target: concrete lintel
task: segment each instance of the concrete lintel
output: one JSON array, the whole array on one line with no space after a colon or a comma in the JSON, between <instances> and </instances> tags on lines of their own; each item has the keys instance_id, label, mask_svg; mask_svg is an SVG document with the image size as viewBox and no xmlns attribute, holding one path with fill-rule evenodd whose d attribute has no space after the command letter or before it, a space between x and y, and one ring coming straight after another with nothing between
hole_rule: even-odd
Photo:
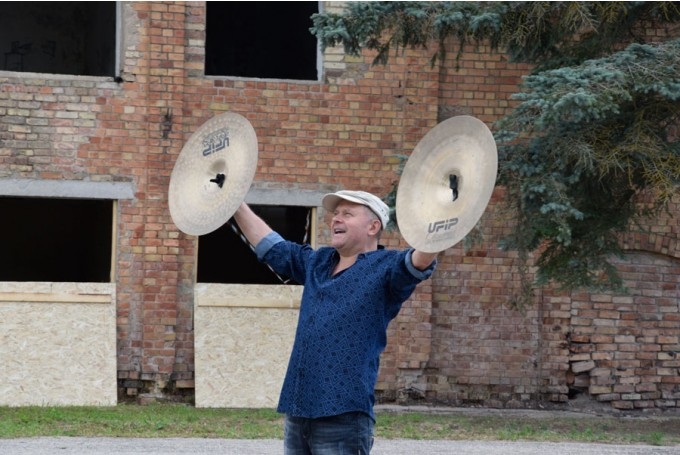
<instances>
[{"instance_id":1,"label":"concrete lintel","mask_svg":"<svg viewBox=\"0 0 680 455\"><path fill-rule=\"evenodd\" d=\"M246 196L245 200L248 204L257 205L280 205L293 206L320 207L322 197L330 191L303 190L299 189L263 188L251 188Z\"/></svg>"},{"instance_id":2,"label":"concrete lintel","mask_svg":"<svg viewBox=\"0 0 680 455\"><path fill-rule=\"evenodd\" d=\"M0 196L39 197L88 199L109 199L113 200L128 199L134 199L134 187L132 182L102 182L62 180L18 179L0 179Z\"/></svg>"}]
</instances>

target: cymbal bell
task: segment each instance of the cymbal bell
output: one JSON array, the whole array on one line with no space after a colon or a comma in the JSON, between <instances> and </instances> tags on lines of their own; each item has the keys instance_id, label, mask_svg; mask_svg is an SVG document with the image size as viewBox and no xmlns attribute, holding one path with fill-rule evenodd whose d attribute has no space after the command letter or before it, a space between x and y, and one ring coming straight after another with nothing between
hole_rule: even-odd
<instances>
[{"instance_id":1,"label":"cymbal bell","mask_svg":"<svg viewBox=\"0 0 680 455\"><path fill-rule=\"evenodd\" d=\"M170 213L174 223L183 232L190 235L203 235L214 231L227 222L233 215L245 197L250 187L256 171L258 156L257 136L253 127L245 117L235 113L227 112L212 118L201 125L189 138L176 160L170 179L168 198Z\"/></svg>"},{"instance_id":2,"label":"cymbal bell","mask_svg":"<svg viewBox=\"0 0 680 455\"><path fill-rule=\"evenodd\" d=\"M494 188L497 174L497 149L492 133L484 123L471 116L456 116L439 123L422 138L407 161L399 181L396 200L396 214L399 231L409 245L424 252L437 253L453 246L465 237L474 227L486 209Z\"/></svg>"}]
</instances>

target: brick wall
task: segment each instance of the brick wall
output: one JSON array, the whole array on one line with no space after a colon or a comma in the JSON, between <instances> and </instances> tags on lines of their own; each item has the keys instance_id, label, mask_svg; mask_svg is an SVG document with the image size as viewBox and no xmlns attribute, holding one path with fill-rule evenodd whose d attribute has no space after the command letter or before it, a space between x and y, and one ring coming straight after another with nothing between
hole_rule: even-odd
<instances>
[{"instance_id":1,"label":"brick wall","mask_svg":"<svg viewBox=\"0 0 680 455\"><path fill-rule=\"evenodd\" d=\"M679 200L676 198L669 211L649 221L644 231L635 232L636 228L622 240L627 253L616 262L630 292L624 295L574 293L571 300L570 330L567 334L570 356L567 384L580 393L587 393L600 402L606 402L616 409L674 408L679 405L680 393L680 311L680 270L678 240L679 224L677 218Z\"/></svg>"},{"instance_id":2,"label":"brick wall","mask_svg":"<svg viewBox=\"0 0 680 455\"><path fill-rule=\"evenodd\" d=\"M196 239L177 231L167 209L167 189L173 165L187 139L204 121L224 111L236 111L250 120L259 136L259 159L255 184L286 189L360 188L385 197L398 178L399 155L410 153L418 142L438 121L457 114L474 115L490 125L513 107L509 98L528 67L512 64L485 49L466 49L456 69L451 59L443 66L430 67L430 53L410 50L392 58L388 67L371 67L372 55L348 59L337 49L328 50L325 83L204 77L205 8L202 2L123 2L122 83L96 78L0 73L0 177L132 182L136 198L119 202L116 266L117 302L118 372L121 397L148 393L171 396L191 392L193 385L193 336L192 313ZM412 400L505 407L532 406L541 401L565 402L580 393L620 409L679 406L680 398L676 352L680 352L678 318L679 282L678 219L671 216L649 221L653 233L632 235L626 240L630 252L618 262L632 293L628 295L559 294L549 289L536 290L534 303L521 313L511 303L519 291L517 256L496 247L509 225L501 203L503 189L497 189L479 227L465 241L443 253L435 277L419 286L389 330L389 346L382 359L377 395L383 400ZM405 246L398 234L390 233L382 240L391 249ZM324 244L329 235L322 226L317 241Z\"/></svg>"}]
</instances>

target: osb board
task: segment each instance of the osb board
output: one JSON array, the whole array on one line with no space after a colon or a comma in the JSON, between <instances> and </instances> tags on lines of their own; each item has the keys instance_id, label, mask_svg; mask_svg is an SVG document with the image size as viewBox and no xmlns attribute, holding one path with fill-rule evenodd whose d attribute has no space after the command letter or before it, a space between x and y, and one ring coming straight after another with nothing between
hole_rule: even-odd
<instances>
[{"instance_id":1,"label":"osb board","mask_svg":"<svg viewBox=\"0 0 680 455\"><path fill-rule=\"evenodd\" d=\"M0 406L10 406L113 405L117 403L116 364L115 296L115 285L110 283L98 283L0 282Z\"/></svg>"},{"instance_id":2,"label":"osb board","mask_svg":"<svg viewBox=\"0 0 680 455\"><path fill-rule=\"evenodd\" d=\"M197 284L195 290L194 334L195 338L195 403L197 407L216 408L272 408L277 405L279 394L293 342L302 290L301 286L289 286Z\"/></svg>"}]
</instances>

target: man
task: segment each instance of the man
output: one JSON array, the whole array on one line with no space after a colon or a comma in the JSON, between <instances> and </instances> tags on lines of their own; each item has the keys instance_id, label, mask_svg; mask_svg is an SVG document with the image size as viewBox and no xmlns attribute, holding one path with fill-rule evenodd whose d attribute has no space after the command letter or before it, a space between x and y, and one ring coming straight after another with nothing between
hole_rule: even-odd
<instances>
[{"instance_id":1,"label":"man","mask_svg":"<svg viewBox=\"0 0 680 455\"><path fill-rule=\"evenodd\" d=\"M389 322L397 315L404 301L408 299L418 283L430 277L436 265L436 254L410 249L399 251L386 249L379 244L380 235L389 221L389 207L377 197L364 191L340 191L323 196L323 207L333 214L330 226L332 238L330 246L317 249L287 241L275 232L243 202L233 217L254 248L258 259L266 263L279 274L291 277L304 286L296 336L277 410L285 414L284 445L286 455L312 455L369 454L373 443L374 405L374 390L379 368L379 358L386 345L386 333Z\"/></svg>"}]
</instances>

